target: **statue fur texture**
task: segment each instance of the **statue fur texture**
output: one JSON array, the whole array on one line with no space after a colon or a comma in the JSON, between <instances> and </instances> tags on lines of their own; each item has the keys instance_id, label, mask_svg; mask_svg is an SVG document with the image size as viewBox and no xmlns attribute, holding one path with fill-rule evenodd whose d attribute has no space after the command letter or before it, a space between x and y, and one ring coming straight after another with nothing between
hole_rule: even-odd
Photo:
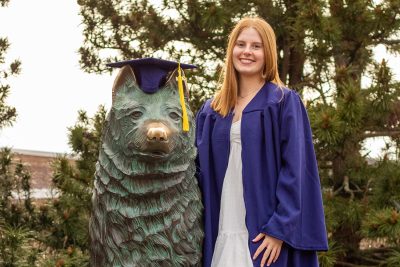
<instances>
[{"instance_id":1,"label":"statue fur texture","mask_svg":"<svg viewBox=\"0 0 400 267\"><path fill-rule=\"evenodd\" d=\"M153 94L146 94L139 87L131 66L123 66L114 82L112 107L107 117L102 135L102 142L96 169L92 202L92 215L90 220L91 254L90 262L92 267L172 266L201 266L203 232L202 227L202 207L201 196L195 176L195 165L196 149L194 145L194 136L195 130L193 115L187 104L190 127L190 132L183 132L181 125L181 110L175 72L171 74L164 87Z\"/></svg>"}]
</instances>

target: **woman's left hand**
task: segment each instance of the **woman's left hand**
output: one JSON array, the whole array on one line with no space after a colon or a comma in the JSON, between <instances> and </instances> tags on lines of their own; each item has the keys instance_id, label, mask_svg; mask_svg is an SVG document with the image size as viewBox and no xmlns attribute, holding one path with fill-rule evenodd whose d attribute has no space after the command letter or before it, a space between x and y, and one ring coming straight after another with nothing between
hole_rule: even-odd
<instances>
[{"instance_id":1,"label":"woman's left hand","mask_svg":"<svg viewBox=\"0 0 400 267\"><path fill-rule=\"evenodd\" d=\"M264 238L263 242L261 244L258 248L253 257L254 261L265 248L265 251L263 257L261 261L261 267L263 267L268 259L267 266L269 266L278 259L278 258L280 254L283 241L267 235L263 233L260 233L257 237L252 240L253 242L257 242Z\"/></svg>"}]
</instances>

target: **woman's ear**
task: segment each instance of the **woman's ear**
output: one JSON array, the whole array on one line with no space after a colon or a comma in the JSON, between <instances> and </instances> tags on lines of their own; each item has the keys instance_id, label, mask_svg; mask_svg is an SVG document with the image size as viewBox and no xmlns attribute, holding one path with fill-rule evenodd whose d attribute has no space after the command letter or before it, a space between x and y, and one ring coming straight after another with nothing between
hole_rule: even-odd
<instances>
[{"instance_id":1,"label":"woman's ear","mask_svg":"<svg viewBox=\"0 0 400 267\"><path fill-rule=\"evenodd\" d=\"M124 85L128 84L128 86L131 86L132 84L137 86L137 82L136 77L133 70L132 69L129 65L124 65L120 70L114 82L112 90L112 102L114 102L115 97L117 93Z\"/></svg>"}]
</instances>

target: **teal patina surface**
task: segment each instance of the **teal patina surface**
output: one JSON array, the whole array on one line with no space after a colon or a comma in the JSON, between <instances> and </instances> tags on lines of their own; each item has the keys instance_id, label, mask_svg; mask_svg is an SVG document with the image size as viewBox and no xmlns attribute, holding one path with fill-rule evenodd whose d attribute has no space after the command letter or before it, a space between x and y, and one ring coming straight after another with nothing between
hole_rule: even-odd
<instances>
[{"instance_id":1,"label":"teal patina surface","mask_svg":"<svg viewBox=\"0 0 400 267\"><path fill-rule=\"evenodd\" d=\"M184 133L182 129L181 109L175 75L174 73L163 88L154 94L146 94L138 87L131 67L125 66L120 72L114 84L113 93L113 103L104 127L100 152L95 175L92 217L90 221L91 251L91 266L101 267L106 266L121 267L144 266L201 266L203 232L202 227L202 206L200 193L195 176L195 165L196 149L194 145L194 135L195 129L193 115L187 105L191 131Z\"/></svg>"}]
</instances>

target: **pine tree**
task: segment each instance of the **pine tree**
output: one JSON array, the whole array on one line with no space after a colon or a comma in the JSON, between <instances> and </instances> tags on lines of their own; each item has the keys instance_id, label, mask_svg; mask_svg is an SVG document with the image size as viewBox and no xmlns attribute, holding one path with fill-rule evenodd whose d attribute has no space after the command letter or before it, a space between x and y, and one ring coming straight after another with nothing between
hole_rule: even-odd
<instances>
[{"instance_id":1,"label":"pine tree","mask_svg":"<svg viewBox=\"0 0 400 267\"><path fill-rule=\"evenodd\" d=\"M19 74L20 70L20 66L21 64L19 60L15 60L9 65L7 69L3 69L3 65L5 64L5 55L10 45L7 38L0 37L0 130L6 126L11 126L15 120L16 116L16 110L14 107L8 106L5 102L9 94L10 86L5 82L10 76ZM0 7L4 7L8 4L9 0L0 0Z\"/></svg>"},{"instance_id":2,"label":"pine tree","mask_svg":"<svg viewBox=\"0 0 400 267\"><path fill-rule=\"evenodd\" d=\"M74 266L78 267L89 266L88 249L88 243L89 239L88 230L95 165L97 161L99 150L101 134L106 113L105 109L101 106L95 115L91 119L87 115L85 111L79 111L78 120L74 126L69 129L69 144L73 152L74 157L73 159L63 156L56 159L53 164L53 183L58 192L58 197L53 201L51 210L53 210L51 217L53 223L50 234L44 242L54 251L52 257L48 260L42 263L42 266Z\"/></svg>"},{"instance_id":3,"label":"pine tree","mask_svg":"<svg viewBox=\"0 0 400 267\"><path fill-rule=\"evenodd\" d=\"M82 68L87 71L99 73L109 71L105 66L106 62L149 56L162 56L195 62L200 68L189 80L193 84L192 105L195 109L215 90L222 64L228 35L233 25L242 17L248 15L257 15L266 19L275 30L277 37L280 75L283 81L290 87L302 93L307 105L313 132L323 189L327 225L331 250L320 254L321 266L377 266L381 263L396 267L400 262L398 246L400 238L398 215L400 211L400 193L398 189L400 140L400 83L395 79L386 61L375 62L373 56L374 49L379 45L384 46L391 53L400 53L400 42L397 38L400 33L400 0L369 1L365 0L343 1L306 0L282 1L209 1L183 0L163 1L162 6L153 6L147 1L80 0L85 39L80 51ZM367 137L388 137L388 146L395 148L394 154L389 149L383 159L372 164L361 148ZM360 241L383 239L383 248L360 249Z\"/></svg>"},{"instance_id":4,"label":"pine tree","mask_svg":"<svg viewBox=\"0 0 400 267\"><path fill-rule=\"evenodd\" d=\"M33 242L34 232L30 230L35 224L35 215L30 196L30 173L21 162L13 162L13 154L9 148L2 148L0 151L0 266L14 267L19 266L31 266L35 261L35 252L30 247ZM0 38L0 130L7 126L11 126L16 118L16 109L6 104L6 100L10 91L10 85L6 83L7 79L11 76L19 74L21 63L16 59L5 68L3 67L6 63L5 56L10 45L7 38ZM8 4L9 0L0 0L0 7L4 7Z\"/></svg>"},{"instance_id":5,"label":"pine tree","mask_svg":"<svg viewBox=\"0 0 400 267\"><path fill-rule=\"evenodd\" d=\"M31 266L35 262L37 251L31 248L36 236L35 228L36 222L36 214L30 198L30 173L22 163L13 161L13 154L9 148L3 148L0 152L0 266L16 267Z\"/></svg>"}]
</instances>

